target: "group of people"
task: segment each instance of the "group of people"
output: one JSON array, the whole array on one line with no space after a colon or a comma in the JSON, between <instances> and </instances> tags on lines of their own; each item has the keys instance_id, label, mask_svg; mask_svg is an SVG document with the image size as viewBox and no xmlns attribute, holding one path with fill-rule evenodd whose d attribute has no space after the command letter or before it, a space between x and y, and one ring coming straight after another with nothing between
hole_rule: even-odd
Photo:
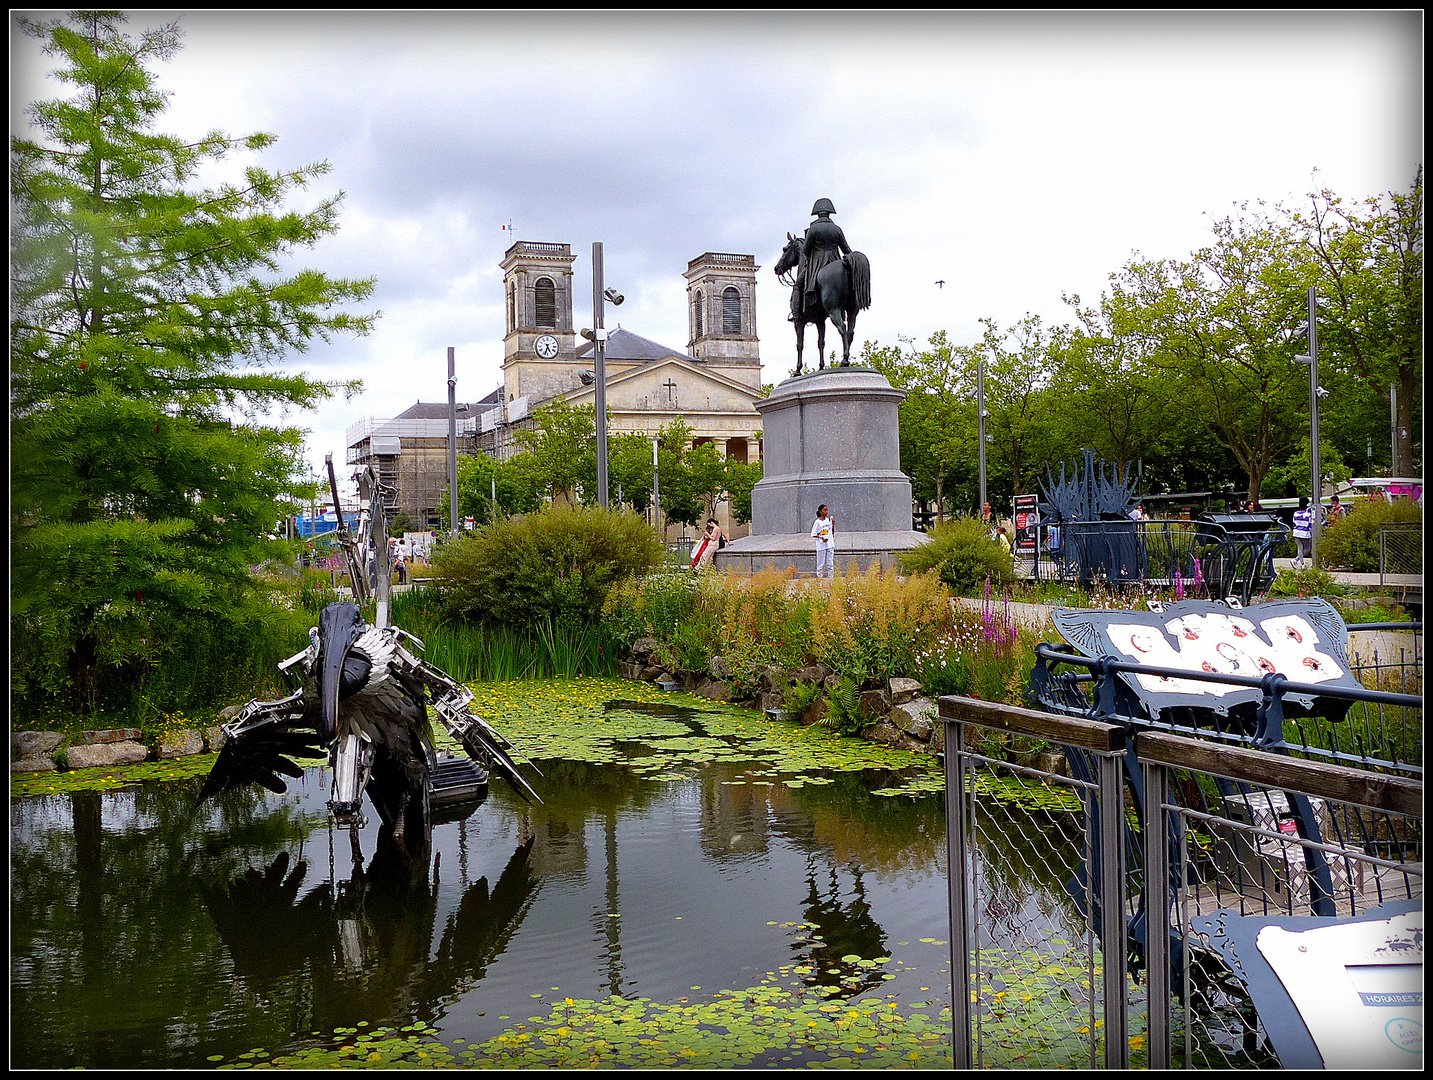
<instances>
[{"instance_id":1,"label":"group of people","mask_svg":"<svg viewBox=\"0 0 1433 1080\"><path fill-rule=\"evenodd\" d=\"M1305 559L1312 559L1313 527L1315 511L1308 497L1300 497L1298 509L1294 513L1292 519L1292 531L1297 549L1294 567L1302 568L1305 564ZM1321 527L1327 527L1349 512L1343 507L1338 496L1334 495L1327 506L1322 507L1322 516Z\"/></svg>"},{"instance_id":2,"label":"group of people","mask_svg":"<svg viewBox=\"0 0 1433 1080\"><path fill-rule=\"evenodd\" d=\"M810 534L815 542L816 554L816 577L829 579L833 577L835 544L834 519L827 504L822 504L818 509ZM710 565L717 551L726 546L729 541L715 518L708 518L703 536L694 549L690 564L692 570L700 570Z\"/></svg>"}]
</instances>

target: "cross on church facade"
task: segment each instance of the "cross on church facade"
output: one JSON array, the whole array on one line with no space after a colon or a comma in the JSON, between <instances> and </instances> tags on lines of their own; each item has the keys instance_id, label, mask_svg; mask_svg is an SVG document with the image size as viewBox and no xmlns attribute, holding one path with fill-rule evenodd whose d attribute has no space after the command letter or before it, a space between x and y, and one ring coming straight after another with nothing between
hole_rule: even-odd
<instances>
[{"instance_id":1,"label":"cross on church facade","mask_svg":"<svg viewBox=\"0 0 1433 1080\"><path fill-rule=\"evenodd\" d=\"M669 377L668 381L662 385L668 390L669 403L675 404L676 400L676 383Z\"/></svg>"}]
</instances>

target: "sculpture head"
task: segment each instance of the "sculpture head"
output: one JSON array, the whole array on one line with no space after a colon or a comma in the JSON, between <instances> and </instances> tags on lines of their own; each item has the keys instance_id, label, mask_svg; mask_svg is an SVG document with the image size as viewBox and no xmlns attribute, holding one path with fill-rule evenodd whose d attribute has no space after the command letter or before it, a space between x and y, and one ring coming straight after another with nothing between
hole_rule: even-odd
<instances>
[{"instance_id":1,"label":"sculpture head","mask_svg":"<svg viewBox=\"0 0 1433 1080\"><path fill-rule=\"evenodd\" d=\"M330 740L336 735L338 706L344 663L351 646L367 628L362 621L361 610L358 605L348 602L336 602L326 606L321 613L318 631L319 641L319 653L316 662L318 667L321 711L320 733L325 740Z\"/></svg>"},{"instance_id":2,"label":"sculpture head","mask_svg":"<svg viewBox=\"0 0 1433 1080\"><path fill-rule=\"evenodd\" d=\"M814 215L830 215L836 213L834 206L830 200L826 198L821 198L816 201L811 212Z\"/></svg>"}]
</instances>

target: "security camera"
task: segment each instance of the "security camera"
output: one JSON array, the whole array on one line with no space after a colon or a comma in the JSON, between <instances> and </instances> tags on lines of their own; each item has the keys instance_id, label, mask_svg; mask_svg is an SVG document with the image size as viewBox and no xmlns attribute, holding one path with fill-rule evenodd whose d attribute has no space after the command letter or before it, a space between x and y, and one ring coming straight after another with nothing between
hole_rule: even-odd
<instances>
[{"instance_id":1,"label":"security camera","mask_svg":"<svg viewBox=\"0 0 1433 1080\"><path fill-rule=\"evenodd\" d=\"M615 306L620 306L624 301L625 297L611 288L604 289L604 297Z\"/></svg>"},{"instance_id":2,"label":"security camera","mask_svg":"<svg viewBox=\"0 0 1433 1080\"><path fill-rule=\"evenodd\" d=\"M1322 400L1326 399L1330 396L1328 391L1321 386L1315 388L1315 393L1318 399Z\"/></svg>"}]
</instances>

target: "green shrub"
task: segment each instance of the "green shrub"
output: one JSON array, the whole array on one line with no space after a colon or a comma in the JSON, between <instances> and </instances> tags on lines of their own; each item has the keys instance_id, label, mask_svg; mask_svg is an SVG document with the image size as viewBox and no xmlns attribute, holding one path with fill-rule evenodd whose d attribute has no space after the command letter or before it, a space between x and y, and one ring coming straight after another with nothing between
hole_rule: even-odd
<instances>
[{"instance_id":1,"label":"green shrub","mask_svg":"<svg viewBox=\"0 0 1433 1080\"><path fill-rule=\"evenodd\" d=\"M1374 573L1379 571L1379 526L1392 523L1422 524L1422 509L1418 504L1408 500L1369 499L1360 503L1346 516L1341 518L1322 532L1318 548L1320 565L1358 572Z\"/></svg>"},{"instance_id":2,"label":"green shrub","mask_svg":"<svg viewBox=\"0 0 1433 1080\"><path fill-rule=\"evenodd\" d=\"M1343 594L1346 590L1323 568L1307 567L1302 569L1288 568L1280 570L1267 592L1268 596L1274 598L1300 598L1314 596L1326 598Z\"/></svg>"},{"instance_id":3,"label":"green shrub","mask_svg":"<svg viewBox=\"0 0 1433 1080\"><path fill-rule=\"evenodd\" d=\"M992 588L999 588L1015 582L1013 556L989 535L989 526L974 517L960 517L936 526L926 543L900 556L900 569L907 574L933 572L958 595L983 595L988 580Z\"/></svg>"},{"instance_id":4,"label":"green shrub","mask_svg":"<svg viewBox=\"0 0 1433 1080\"><path fill-rule=\"evenodd\" d=\"M843 734L856 734L865 723L859 711L859 688L853 679L848 676L842 676L834 687L829 690L827 712L820 722L824 726L830 727Z\"/></svg>"},{"instance_id":5,"label":"green shrub","mask_svg":"<svg viewBox=\"0 0 1433 1080\"><path fill-rule=\"evenodd\" d=\"M542 511L498 522L445 544L435 555L434 571L445 610L473 620L530 629L548 619L556 625L596 624L610 590L623 581L659 566L664 549L655 531L633 513L556 504Z\"/></svg>"},{"instance_id":6,"label":"green shrub","mask_svg":"<svg viewBox=\"0 0 1433 1080\"><path fill-rule=\"evenodd\" d=\"M794 682L786 690L783 699L783 711L787 720L794 722L800 722L806 711L821 696L822 688L820 683Z\"/></svg>"}]
</instances>

